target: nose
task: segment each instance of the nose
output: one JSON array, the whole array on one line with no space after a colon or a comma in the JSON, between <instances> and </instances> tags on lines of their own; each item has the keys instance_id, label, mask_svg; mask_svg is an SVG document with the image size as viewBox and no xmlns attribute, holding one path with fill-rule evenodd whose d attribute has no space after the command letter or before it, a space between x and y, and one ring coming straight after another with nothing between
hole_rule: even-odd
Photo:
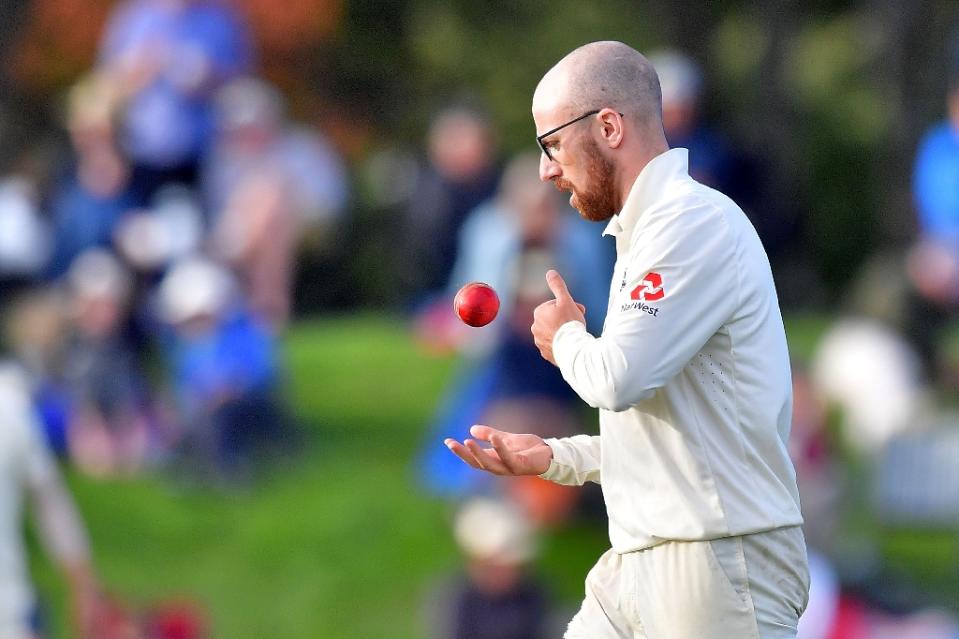
<instances>
[{"instance_id":1,"label":"nose","mask_svg":"<svg viewBox=\"0 0 959 639\"><path fill-rule=\"evenodd\" d=\"M549 159L543 152L540 157L539 172L539 176L542 181L548 181L562 174L561 169L558 163Z\"/></svg>"}]
</instances>

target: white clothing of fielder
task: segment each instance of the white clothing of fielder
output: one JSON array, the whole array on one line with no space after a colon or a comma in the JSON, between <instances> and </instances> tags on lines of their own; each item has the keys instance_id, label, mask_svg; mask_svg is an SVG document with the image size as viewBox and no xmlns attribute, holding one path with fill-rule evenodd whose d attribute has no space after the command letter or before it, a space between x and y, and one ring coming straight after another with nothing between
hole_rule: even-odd
<instances>
[{"instance_id":1,"label":"white clothing of fielder","mask_svg":"<svg viewBox=\"0 0 959 639\"><path fill-rule=\"evenodd\" d=\"M34 636L29 623L37 604L29 576L27 556L23 536L24 502L30 500L37 525L37 529L44 547L55 561L62 564L73 564L89 561L89 546L86 534L74 505L65 488L55 462L44 441L40 425L34 414L29 395L19 376L5 364L0 364L0 636L4 639L27 639Z\"/></svg>"},{"instance_id":2,"label":"white clothing of fielder","mask_svg":"<svg viewBox=\"0 0 959 639\"><path fill-rule=\"evenodd\" d=\"M605 232L616 237L617 255L603 335L592 337L581 322L566 322L553 337L553 355L565 379L583 400L600 410L600 435L547 440L554 458L542 477L563 484L601 483L607 508L612 555L604 555L587 580L587 598L566 637L685 638L792 637L808 593L808 571L795 472L787 452L792 408L791 374L784 329L768 258L752 225L734 201L689 177L686 149L672 149L651 160L634 183L621 212L610 220ZM665 614L679 614L695 601L703 625L677 623L674 630L654 619L654 608ZM597 596L596 583L616 584L616 597ZM742 603L729 608L730 584ZM654 592L662 600L656 609L647 604ZM727 565L719 560L718 544L723 546ZM770 557L788 557L788 566ZM717 609L704 610L711 600Z\"/></svg>"}]
</instances>

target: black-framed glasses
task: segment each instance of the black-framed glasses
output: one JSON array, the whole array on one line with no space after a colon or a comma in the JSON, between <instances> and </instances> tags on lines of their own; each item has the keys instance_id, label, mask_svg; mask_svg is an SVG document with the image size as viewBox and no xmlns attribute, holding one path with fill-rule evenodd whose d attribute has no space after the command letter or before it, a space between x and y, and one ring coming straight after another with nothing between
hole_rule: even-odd
<instances>
[{"instance_id":1,"label":"black-framed glasses","mask_svg":"<svg viewBox=\"0 0 959 639\"><path fill-rule=\"evenodd\" d=\"M545 138L561 130L562 129L593 115L599 114L602 109L596 109L587 112L536 137L537 144L544 154L550 161L555 161L544 142ZM619 113L622 118L625 114Z\"/></svg>"}]
</instances>

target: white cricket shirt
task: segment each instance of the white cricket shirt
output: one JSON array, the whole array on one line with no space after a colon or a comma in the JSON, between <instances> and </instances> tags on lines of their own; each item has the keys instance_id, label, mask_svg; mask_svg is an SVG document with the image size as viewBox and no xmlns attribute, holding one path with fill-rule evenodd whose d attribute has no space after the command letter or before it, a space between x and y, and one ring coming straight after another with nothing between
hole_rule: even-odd
<instances>
[{"instance_id":1,"label":"white cricket shirt","mask_svg":"<svg viewBox=\"0 0 959 639\"><path fill-rule=\"evenodd\" d=\"M24 544L24 501L30 492L50 481L57 472L55 464L47 448L26 394L17 392L7 386L7 380L0 373L0 637L14 639L30 637L28 622L35 603L28 572L27 556Z\"/></svg>"},{"instance_id":2,"label":"white cricket shirt","mask_svg":"<svg viewBox=\"0 0 959 639\"><path fill-rule=\"evenodd\" d=\"M617 255L603 335L592 337L581 322L566 322L554 335L553 355L565 379L585 402L600 409L600 435L549 439L554 459L543 477L564 484L601 483L608 512L612 549L623 554L670 540L706 540L802 524L795 473L786 448L792 409L791 375L784 329L769 262L757 234L741 209L727 197L689 177L686 149L673 149L651 160L636 180L621 212L613 217L604 233L616 236Z\"/></svg>"}]
</instances>

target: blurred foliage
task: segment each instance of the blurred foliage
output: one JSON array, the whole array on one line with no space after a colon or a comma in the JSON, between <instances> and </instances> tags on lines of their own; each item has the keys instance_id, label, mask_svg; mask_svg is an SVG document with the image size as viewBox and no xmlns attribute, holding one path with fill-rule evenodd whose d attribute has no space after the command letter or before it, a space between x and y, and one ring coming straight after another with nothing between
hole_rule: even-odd
<instances>
[{"instance_id":1,"label":"blurred foliage","mask_svg":"<svg viewBox=\"0 0 959 639\"><path fill-rule=\"evenodd\" d=\"M409 41L415 65L412 78L418 99L411 114L421 127L437 107L464 94L474 95L488 107L501 134L502 147L508 152L531 150L535 130L529 113L532 90L545 71L567 52L586 42L602 39L622 40L644 50L659 44L641 3L617 0L601 3L584 3L573 0L484 3L462 2L440 3L424 0L412 2L408 17Z\"/></svg>"}]
</instances>

